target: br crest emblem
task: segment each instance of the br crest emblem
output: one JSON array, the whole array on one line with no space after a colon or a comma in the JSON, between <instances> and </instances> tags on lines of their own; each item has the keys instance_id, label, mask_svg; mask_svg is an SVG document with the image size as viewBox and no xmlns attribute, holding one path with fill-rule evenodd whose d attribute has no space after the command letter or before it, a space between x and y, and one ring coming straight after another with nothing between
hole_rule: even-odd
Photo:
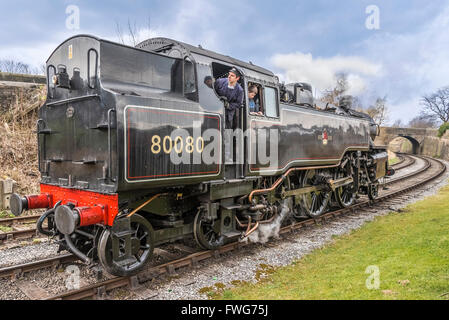
<instances>
[{"instance_id":1,"label":"br crest emblem","mask_svg":"<svg viewBox=\"0 0 449 320\"><path fill-rule=\"evenodd\" d=\"M325 128L323 132L320 136L319 134L318 139L321 140L322 140L323 145L327 145L328 143L328 141L332 141L332 136L328 135L327 131Z\"/></svg>"}]
</instances>

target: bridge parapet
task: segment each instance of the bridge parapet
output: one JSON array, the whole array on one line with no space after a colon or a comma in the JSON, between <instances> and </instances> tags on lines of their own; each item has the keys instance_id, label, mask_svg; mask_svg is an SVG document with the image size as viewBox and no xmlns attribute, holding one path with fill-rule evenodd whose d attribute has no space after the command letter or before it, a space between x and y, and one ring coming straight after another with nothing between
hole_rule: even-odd
<instances>
[{"instance_id":1,"label":"bridge parapet","mask_svg":"<svg viewBox=\"0 0 449 320\"><path fill-rule=\"evenodd\" d=\"M407 139L412 143L412 147L413 153L418 154L422 152L422 145L425 140L429 138L437 137L438 130L430 128L410 128L388 127L380 127L380 133L378 137L376 137L375 144L378 145L388 145L393 140L398 137L403 137Z\"/></svg>"},{"instance_id":2,"label":"bridge parapet","mask_svg":"<svg viewBox=\"0 0 449 320\"><path fill-rule=\"evenodd\" d=\"M438 130L437 129L429 128L410 128L388 127L380 127L380 135L384 134L388 135L405 136L436 136L438 132Z\"/></svg>"}]
</instances>

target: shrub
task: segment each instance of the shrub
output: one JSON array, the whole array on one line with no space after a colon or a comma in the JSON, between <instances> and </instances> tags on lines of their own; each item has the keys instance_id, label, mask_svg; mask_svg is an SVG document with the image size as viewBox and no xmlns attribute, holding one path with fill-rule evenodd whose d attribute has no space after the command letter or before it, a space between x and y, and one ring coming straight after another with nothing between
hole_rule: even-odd
<instances>
[{"instance_id":1,"label":"shrub","mask_svg":"<svg viewBox=\"0 0 449 320\"><path fill-rule=\"evenodd\" d=\"M445 133L448 128L449 130L449 122L446 122L442 124L439 128L438 133L438 137L440 137L441 138Z\"/></svg>"}]
</instances>

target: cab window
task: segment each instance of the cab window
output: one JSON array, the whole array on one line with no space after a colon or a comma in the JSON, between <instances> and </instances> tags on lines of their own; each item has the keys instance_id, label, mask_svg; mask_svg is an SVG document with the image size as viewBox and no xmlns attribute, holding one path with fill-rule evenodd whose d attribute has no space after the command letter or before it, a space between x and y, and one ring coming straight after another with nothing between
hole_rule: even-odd
<instances>
[{"instance_id":1,"label":"cab window","mask_svg":"<svg viewBox=\"0 0 449 320\"><path fill-rule=\"evenodd\" d=\"M271 87L265 87L264 90L264 102L265 106L264 107L265 111L265 115L268 117L272 117L276 118L279 117L278 108L278 102L276 89Z\"/></svg>"},{"instance_id":2,"label":"cab window","mask_svg":"<svg viewBox=\"0 0 449 320\"><path fill-rule=\"evenodd\" d=\"M183 92L186 97L191 100L196 101L197 101L197 90L196 85L195 70L194 65L191 60L187 58L184 60L183 85Z\"/></svg>"},{"instance_id":3,"label":"cab window","mask_svg":"<svg viewBox=\"0 0 449 320\"><path fill-rule=\"evenodd\" d=\"M248 113L252 115L263 115L264 112L262 100L262 87L260 84L252 82L248 82ZM258 92L254 95L252 95L251 92ZM252 99L250 98L253 97Z\"/></svg>"}]
</instances>

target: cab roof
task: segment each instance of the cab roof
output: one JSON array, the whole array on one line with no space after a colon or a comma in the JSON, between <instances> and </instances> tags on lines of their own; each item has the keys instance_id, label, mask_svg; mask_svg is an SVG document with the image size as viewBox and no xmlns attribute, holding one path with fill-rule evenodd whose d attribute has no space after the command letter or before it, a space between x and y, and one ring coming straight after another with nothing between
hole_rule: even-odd
<instances>
[{"instance_id":1,"label":"cab roof","mask_svg":"<svg viewBox=\"0 0 449 320\"><path fill-rule=\"evenodd\" d=\"M166 47L171 46L175 46L184 50L186 54L196 54L208 57L217 60L228 63L232 65L239 66L251 70L262 73L269 76L275 76L271 71L262 67L233 58L229 56L223 55L210 50L205 49L199 46L198 47L179 41L167 38L159 37L148 39L136 45L137 48L143 49L151 51L157 50Z\"/></svg>"}]
</instances>

